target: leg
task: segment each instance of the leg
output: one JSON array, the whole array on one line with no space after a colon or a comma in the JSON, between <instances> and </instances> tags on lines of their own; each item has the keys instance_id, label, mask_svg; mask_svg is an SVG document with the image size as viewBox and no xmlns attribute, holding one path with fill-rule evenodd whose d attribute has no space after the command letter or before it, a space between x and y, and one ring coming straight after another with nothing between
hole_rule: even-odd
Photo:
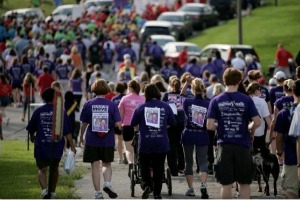
<instances>
[{"instance_id":1,"label":"leg","mask_svg":"<svg viewBox=\"0 0 300 200\"><path fill-rule=\"evenodd\" d=\"M120 161L121 160L123 160L123 136L121 135L117 135L117 149Z\"/></svg>"},{"instance_id":2,"label":"leg","mask_svg":"<svg viewBox=\"0 0 300 200\"><path fill-rule=\"evenodd\" d=\"M185 164L185 170L186 180L189 188L193 188L193 157L194 145L183 145L184 152Z\"/></svg>"},{"instance_id":3,"label":"leg","mask_svg":"<svg viewBox=\"0 0 300 200\"><path fill-rule=\"evenodd\" d=\"M132 144L132 140L130 141L125 141L125 146L126 156L129 164L132 164L134 160L134 150Z\"/></svg>"},{"instance_id":4,"label":"leg","mask_svg":"<svg viewBox=\"0 0 300 200\"><path fill-rule=\"evenodd\" d=\"M47 167L43 167L45 168L40 168L38 172L38 178L40 185L42 189L42 190L47 188L47 183L48 185L47 180Z\"/></svg>"},{"instance_id":5,"label":"leg","mask_svg":"<svg viewBox=\"0 0 300 200\"><path fill-rule=\"evenodd\" d=\"M102 171L104 179L104 182L111 182L112 172L111 163L102 162Z\"/></svg>"},{"instance_id":6,"label":"leg","mask_svg":"<svg viewBox=\"0 0 300 200\"><path fill-rule=\"evenodd\" d=\"M167 158L168 166L173 177L174 176L178 176L177 156L176 139L176 137L174 135L174 131L173 133L174 128L170 127L172 128L168 128L168 133L170 146L170 150L167 154Z\"/></svg>"},{"instance_id":7,"label":"leg","mask_svg":"<svg viewBox=\"0 0 300 200\"><path fill-rule=\"evenodd\" d=\"M232 194L231 192L232 184L228 184L230 185L222 185L221 190L221 199L232 199Z\"/></svg>"},{"instance_id":8,"label":"leg","mask_svg":"<svg viewBox=\"0 0 300 200\"><path fill-rule=\"evenodd\" d=\"M177 126L174 133L176 133L176 139L177 153L178 167L178 171L179 169L182 173L183 171L185 166L185 162L184 157L183 148L181 142L181 135L184 129L184 127L182 126Z\"/></svg>"},{"instance_id":9,"label":"leg","mask_svg":"<svg viewBox=\"0 0 300 200\"><path fill-rule=\"evenodd\" d=\"M208 146L196 146L196 150L197 154L196 154L198 157L198 161L197 165L199 166L200 171L199 178L200 176L201 186L200 190L201 192L201 198L204 199L208 199L207 187L206 183L207 181L208 163L207 156Z\"/></svg>"},{"instance_id":10,"label":"leg","mask_svg":"<svg viewBox=\"0 0 300 200\"><path fill-rule=\"evenodd\" d=\"M144 191L142 198L148 198L150 191L152 190L151 179L150 167L149 167L151 164L151 158L150 154L140 153L139 154L139 161L140 165L141 179L142 177L141 183L141 187Z\"/></svg>"},{"instance_id":11,"label":"leg","mask_svg":"<svg viewBox=\"0 0 300 200\"><path fill-rule=\"evenodd\" d=\"M100 161L95 161L91 164L92 170L92 178L93 184L95 191L100 191Z\"/></svg>"},{"instance_id":12,"label":"leg","mask_svg":"<svg viewBox=\"0 0 300 200\"><path fill-rule=\"evenodd\" d=\"M214 157L214 153L213 142L215 135L215 131L208 131L210 142L210 143L208 147L207 155L208 159L208 172L209 174L213 174L213 169Z\"/></svg>"},{"instance_id":13,"label":"leg","mask_svg":"<svg viewBox=\"0 0 300 200\"><path fill-rule=\"evenodd\" d=\"M159 197L160 197L161 193L162 186L162 182L164 171L164 166L166 155L165 153L154 153L156 154L152 154L152 158L153 176L154 187L153 190L154 198Z\"/></svg>"},{"instance_id":14,"label":"leg","mask_svg":"<svg viewBox=\"0 0 300 200\"><path fill-rule=\"evenodd\" d=\"M58 166L55 166L53 170L53 174L52 185L52 189L51 193L54 193L56 189L57 184L59 176L59 173Z\"/></svg>"},{"instance_id":15,"label":"leg","mask_svg":"<svg viewBox=\"0 0 300 200\"><path fill-rule=\"evenodd\" d=\"M240 193L239 191L240 195L240 199L250 199L250 190L251 192L250 188L250 184L240 184L239 182Z\"/></svg>"}]
</instances>

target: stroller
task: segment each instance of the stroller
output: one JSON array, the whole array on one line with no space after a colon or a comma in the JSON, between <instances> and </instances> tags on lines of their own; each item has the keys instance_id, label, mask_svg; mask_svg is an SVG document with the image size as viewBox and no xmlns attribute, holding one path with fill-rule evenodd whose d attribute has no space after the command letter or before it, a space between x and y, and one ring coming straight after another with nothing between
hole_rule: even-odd
<instances>
[{"instance_id":1,"label":"stroller","mask_svg":"<svg viewBox=\"0 0 300 200\"><path fill-rule=\"evenodd\" d=\"M134 149L134 160L133 167L130 172L130 181L131 179L130 185L131 193L131 197L134 197L135 193L135 185L137 184L141 184L141 179L142 181L140 170L138 152L138 139L139 135L140 134L136 133L133 139L132 145ZM172 186L171 173L169 168L167 168L165 174L164 172L162 183L166 183L168 190L168 195L171 196L172 194Z\"/></svg>"}]
</instances>

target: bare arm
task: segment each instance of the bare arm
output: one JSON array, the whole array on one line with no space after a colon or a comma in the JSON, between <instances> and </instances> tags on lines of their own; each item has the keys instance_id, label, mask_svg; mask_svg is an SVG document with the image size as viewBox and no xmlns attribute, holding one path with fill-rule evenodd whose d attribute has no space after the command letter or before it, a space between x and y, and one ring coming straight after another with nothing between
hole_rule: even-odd
<instances>
[{"instance_id":1,"label":"bare arm","mask_svg":"<svg viewBox=\"0 0 300 200\"><path fill-rule=\"evenodd\" d=\"M83 144L83 137L85 132L88 125L88 123L84 123L83 121L80 132L80 140L79 145Z\"/></svg>"},{"instance_id":2,"label":"bare arm","mask_svg":"<svg viewBox=\"0 0 300 200\"><path fill-rule=\"evenodd\" d=\"M300 165L299 167L300 163L300 137L298 136L296 144L297 156L297 160L298 174L298 179L300 182Z\"/></svg>"},{"instance_id":3,"label":"bare arm","mask_svg":"<svg viewBox=\"0 0 300 200\"><path fill-rule=\"evenodd\" d=\"M216 120L214 119L209 118L208 117L207 122L206 126L207 124L207 129L213 131L215 131L217 128L216 124Z\"/></svg>"},{"instance_id":4,"label":"bare arm","mask_svg":"<svg viewBox=\"0 0 300 200\"><path fill-rule=\"evenodd\" d=\"M70 132L66 137L71 147L71 149L76 155L76 150L74 145L73 142L72 134Z\"/></svg>"}]
</instances>

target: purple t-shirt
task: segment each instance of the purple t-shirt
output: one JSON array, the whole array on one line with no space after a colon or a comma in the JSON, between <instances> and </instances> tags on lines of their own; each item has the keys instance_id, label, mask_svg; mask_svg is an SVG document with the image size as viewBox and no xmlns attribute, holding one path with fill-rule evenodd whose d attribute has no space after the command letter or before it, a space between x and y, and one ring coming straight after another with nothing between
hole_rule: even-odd
<instances>
[{"instance_id":1,"label":"purple t-shirt","mask_svg":"<svg viewBox=\"0 0 300 200\"><path fill-rule=\"evenodd\" d=\"M113 102L118 106L123 96L125 96L125 94L121 94L117 95L110 100Z\"/></svg>"},{"instance_id":2,"label":"purple t-shirt","mask_svg":"<svg viewBox=\"0 0 300 200\"><path fill-rule=\"evenodd\" d=\"M172 110L170 106L166 103L159 100L153 99L137 107L133 115L131 122L131 126L135 126L139 125L139 134L138 151L144 153L164 153L170 150L169 140L167 130L168 125L172 126L176 125L176 121Z\"/></svg>"},{"instance_id":3,"label":"purple t-shirt","mask_svg":"<svg viewBox=\"0 0 300 200\"><path fill-rule=\"evenodd\" d=\"M205 100L200 96L197 96L193 99L186 99L183 104L184 111L185 115L185 128L182 134L181 139L182 144L193 145L197 145L201 146L205 145L209 145L209 138L208 134L206 130L206 117L209 104L209 101Z\"/></svg>"},{"instance_id":4,"label":"purple t-shirt","mask_svg":"<svg viewBox=\"0 0 300 200\"><path fill-rule=\"evenodd\" d=\"M294 97L292 96L284 96L276 100L274 104L278 109L279 111L283 109L283 108L287 108L287 109L291 108L294 104Z\"/></svg>"},{"instance_id":5,"label":"purple t-shirt","mask_svg":"<svg viewBox=\"0 0 300 200\"><path fill-rule=\"evenodd\" d=\"M73 94L82 94L82 86L83 80L80 76L79 78L73 79L70 80L72 90Z\"/></svg>"},{"instance_id":6,"label":"purple t-shirt","mask_svg":"<svg viewBox=\"0 0 300 200\"><path fill-rule=\"evenodd\" d=\"M276 100L284 96L283 87L284 86L277 86L273 88L270 91L270 98L271 106L273 107Z\"/></svg>"},{"instance_id":7,"label":"purple t-shirt","mask_svg":"<svg viewBox=\"0 0 300 200\"><path fill-rule=\"evenodd\" d=\"M228 143L237 144L249 147L251 146L250 135L248 128L248 124L252 118L259 115L253 101L250 97L243 94L239 92L233 92L231 93L225 92L212 98L209 106L208 111L207 118L216 120L218 124L217 130L218 134L217 138L219 143Z\"/></svg>"},{"instance_id":8,"label":"purple t-shirt","mask_svg":"<svg viewBox=\"0 0 300 200\"><path fill-rule=\"evenodd\" d=\"M284 161L285 165L295 165L297 164L297 160L296 143L297 138L288 135L290 127L291 121L291 114L289 109L283 108L278 114L275 125L274 130L275 131L279 134L282 134L284 139L284 153L285 151Z\"/></svg>"},{"instance_id":9,"label":"purple t-shirt","mask_svg":"<svg viewBox=\"0 0 300 200\"><path fill-rule=\"evenodd\" d=\"M192 75L192 76L200 78L201 76L201 66L197 64L190 64L186 67L186 71L191 73Z\"/></svg>"},{"instance_id":10,"label":"purple t-shirt","mask_svg":"<svg viewBox=\"0 0 300 200\"><path fill-rule=\"evenodd\" d=\"M68 78L68 73L69 73L67 65L59 65L61 64L57 65L55 70L58 77L58 79L63 80L67 80Z\"/></svg>"},{"instance_id":11,"label":"purple t-shirt","mask_svg":"<svg viewBox=\"0 0 300 200\"><path fill-rule=\"evenodd\" d=\"M117 105L111 101L103 98L96 97L86 102L83 107L80 117L80 121L90 124L87 127L85 139L86 145L96 147L114 147L115 143L114 135L114 131L115 123L122 121L120 115ZM97 124L97 120L106 122L103 127Z\"/></svg>"},{"instance_id":12,"label":"purple t-shirt","mask_svg":"<svg viewBox=\"0 0 300 200\"><path fill-rule=\"evenodd\" d=\"M26 129L29 133L33 133L37 132L36 135L35 141L34 156L35 158L50 159L52 158L50 148L51 150L51 146L52 128L53 122L52 118L53 114L53 105L51 104L45 104L35 110L28 124ZM64 143L64 138L62 137L63 138L55 142L54 151L54 158L57 159L61 159L63 153ZM64 112L63 129L63 134L64 136L69 134L71 129L70 127L70 123L68 118L66 112Z\"/></svg>"},{"instance_id":13,"label":"purple t-shirt","mask_svg":"<svg viewBox=\"0 0 300 200\"><path fill-rule=\"evenodd\" d=\"M23 70L20 65L14 65L10 67L9 70L9 74L11 78L12 85L16 84L20 84L22 83L23 71Z\"/></svg>"}]
</instances>

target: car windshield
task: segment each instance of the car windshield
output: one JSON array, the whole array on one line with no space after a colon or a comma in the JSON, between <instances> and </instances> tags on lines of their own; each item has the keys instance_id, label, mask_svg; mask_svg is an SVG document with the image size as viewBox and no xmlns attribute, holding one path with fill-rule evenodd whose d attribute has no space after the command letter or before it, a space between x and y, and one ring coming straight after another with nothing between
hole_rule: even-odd
<instances>
[{"instance_id":1,"label":"car windshield","mask_svg":"<svg viewBox=\"0 0 300 200\"><path fill-rule=\"evenodd\" d=\"M145 28L145 33L147 33L149 35L157 34L166 35L170 35L170 32L168 27L161 27L149 26Z\"/></svg>"},{"instance_id":2,"label":"car windshield","mask_svg":"<svg viewBox=\"0 0 300 200\"><path fill-rule=\"evenodd\" d=\"M96 3L98 7L99 6L108 6L112 5L112 2L110 1L100 1Z\"/></svg>"},{"instance_id":3,"label":"car windshield","mask_svg":"<svg viewBox=\"0 0 300 200\"><path fill-rule=\"evenodd\" d=\"M193 12L202 12L204 8L200 7L192 6L183 6L183 8L182 6L180 10L179 8L180 11Z\"/></svg>"},{"instance_id":4,"label":"car windshield","mask_svg":"<svg viewBox=\"0 0 300 200\"><path fill-rule=\"evenodd\" d=\"M169 42L174 42L174 40L170 39L154 39L154 41L156 41L159 46L162 47Z\"/></svg>"},{"instance_id":5,"label":"car windshield","mask_svg":"<svg viewBox=\"0 0 300 200\"><path fill-rule=\"evenodd\" d=\"M232 56L235 57L236 52L241 51L242 52L244 56L248 54L256 55L256 54L253 48L232 48Z\"/></svg>"},{"instance_id":6,"label":"car windshield","mask_svg":"<svg viewBox=\"0 0 300 200\"><path fill-rule=\"evenodd\" d=\"M53 15L71 15L72 13L72 8L66 8L64 9L60 9L53 12Z\"/></svg>"},{"instance_id":7,"label":"car windshield","mask_svg":"<svg viewBox=\"0 0 300 200\"><path fill-rule=\"evenodd\" d=\"M196 46L187 46L187 51L190 52L200 52L200 49ZM183 45L179 45L181 46L176 46L176 48L177 52L178 52L182 51L185 46Z\"/></svg>"},{"instance_id":8,"label":"car windshield","mask_svg":"<svg viewBox=\"0 0 300 200\"><path fill-rule=\"evenodd\" d=\"M168 15L164 15L164 16L159 17L159 20L163 21L178 22L183 22L183 17L181 16Z\"/></svg>"}]
</instances>

